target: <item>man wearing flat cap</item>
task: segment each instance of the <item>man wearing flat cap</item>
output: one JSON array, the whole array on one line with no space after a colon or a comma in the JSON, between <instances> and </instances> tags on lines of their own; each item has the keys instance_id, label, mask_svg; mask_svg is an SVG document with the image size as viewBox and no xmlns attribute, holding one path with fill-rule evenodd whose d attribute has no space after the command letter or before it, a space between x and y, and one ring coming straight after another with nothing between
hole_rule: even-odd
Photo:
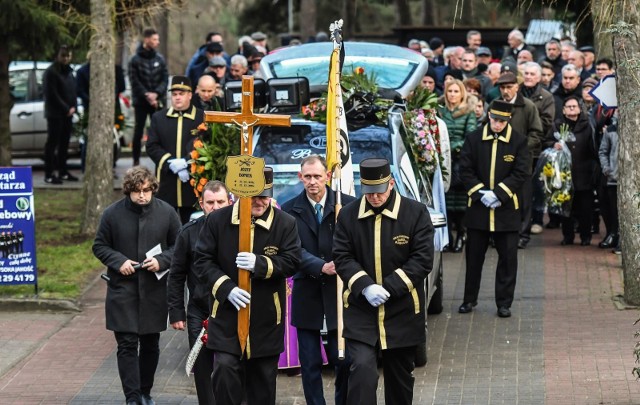
<instances>
[{"instance_id":1,"label":"man wearing flat cap","mask_svg":"<svg viewBox=\"0 0 640 405\"><path fill-rule=\"evenodd\" d=\"M535 104L529 99L524 97L520 91L520 85L515 74L511 72L505 72L496 82L501 94L500 99L514 105L509 123L513 130L525 136L527 140L529 150L532 156L531 165L536 161L541 151L541 146L545 136L539 111ZM518 244L519 249L525 249L530 241L532 208L532 189L531 180L532 166L529 171L529 179L522 188L521 206L522 222Z\"/></svg>"},{"instance_id":2,"label":"man wearing flat cap","mask_svg":"<svg viewBox=\"0 0 640 405\"><path fill-rule=\"evenodd\" d=\"M363 197L349 204L341 210L334 235L333 258L337 272L343 281L344 323L343 335L351 362L347 396L347 404L375 404L378 379L376 360L378 346L382 353L386 404L409 404L413 403L414 366L416 346L425 342L425 280L433 265L433 227L426 206L420 202L403 197L396 192L388 160L371 157L360 162L360 174Z\"/></svg>"},{"instance_id":3,"label":"man wearing flat cap","mask_svg":"<svg viewBox=\"0 0 640 405\"><path fill-rule=\"evenodd\" d=\"M169 90L171 94L171 107L167 107L153 115L148 133L148 138L146 146L147 153L156 165L156 176L160 184L157 196L175 208L179 215L183 224L187 223L191 214L195 211L195 205L197 201L193 188L190 184L190 177L187 162L190 158L195 138L192 133L204 120L203 111L192 104L192 84L189 78L185 76L173 76Z\"/></svg>"},{"instance_id":4,"label":"man wearing flat cap","mask_svg":"<svg viewBox=\"0 0 640 405\"><path fill-rule=\"evenodd\" d=\"M240 405L246 392L248 405L274 405L276 398L276 380L279 355L284 349L286 289L286 279L295 273L300 260L301 250L295 218L272 206L271 199L273 192L273 170L267 166L265 172L266 188L257 196L251 197L251 240L252 251L239 253L239 204L217 210L208 215L195 247L195 270L198 277L212 295L213 306L208 323L208 336L207 347L215 352L212 379L214 395L217 404ZM249 332L245 352L241 351L237 330L239 309L250 305L250 315ZM238 268L250 271L250 290L246 291L238 287Z\"/></svg>"},{"instance_id":5,"label":"man wearing flat cap","mask_svg":"<svg viewBox=\"0 0 640 405\"><path fill-rule=\"evenodd\" d=\"M499 257L496 271L495 300L499 317L510 317L516 281L517 269L518 234L521 223L521 190L525 182L530 178L531 158L527 145L527 138L513 129L509 123L513 109L513 104L500 100L494 100L489 109L489 123L467 135L460 156L460 174L469 198L467 213L465 219L467 230L466 267L465 287L463 302L459 309L460 314L472 312L477 303L484 261L490 238L493 238Z\"/></svg>"}]
</instances>

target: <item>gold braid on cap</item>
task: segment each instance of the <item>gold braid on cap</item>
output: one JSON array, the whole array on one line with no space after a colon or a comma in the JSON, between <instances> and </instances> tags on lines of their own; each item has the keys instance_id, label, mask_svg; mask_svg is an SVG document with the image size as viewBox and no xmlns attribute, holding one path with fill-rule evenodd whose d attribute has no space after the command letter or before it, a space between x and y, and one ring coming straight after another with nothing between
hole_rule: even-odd
<instances>
[{"instance_id":1,"label":"gold braid on cap","mask_svg":"<svg viewBox=\"0 0 640 405\"><path fill-rule=\"evenodd\" d=\"M499 111L494 109L492 109L489 111L492 115L493 114L505 117L511 117L512 114L508 112Z\"/></svg>"},{"instance_id":2,"label":"gold braid on cap","mask_svg":"<svg viewBox=\"0 0 640 405\"><path fill-rule=\"evenodd\" d=\"M263 190L265 190L273 188L273 183L267 183L269 184L265 184L265 186Z\"/></svg>"},{"instance_id":3,"label":"gold braid on cap","mask_svg":"<svg viewBox=\"0 0 640 405\"><path fill-rule=\"evenodd\" d=\"M191 92L192 90L190 86L183 84L174 84L173 86L172 84L170 91L177 90L184 90L189 91Z\"/></svg>"},{"instance_id":4,"label":"gold braid on cap","mask_svg":"<svg viewBox=\"0 0 640 405\"><path fill-rule=\"evenodd\" d=\"M391 174L389 174L389 175L383 178L375 180L370 180L362 178L361 179L361 184L368 185L378 185L383 184L387 182L391 179Z\"/></svg>"}]
</instances>

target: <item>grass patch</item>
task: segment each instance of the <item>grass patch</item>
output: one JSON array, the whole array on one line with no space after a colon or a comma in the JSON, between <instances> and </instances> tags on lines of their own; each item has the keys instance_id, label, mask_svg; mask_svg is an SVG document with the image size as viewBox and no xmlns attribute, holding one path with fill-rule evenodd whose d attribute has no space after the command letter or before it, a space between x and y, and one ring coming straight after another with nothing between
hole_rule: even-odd
<instances>
[{"instance_id":1,"label":"grass patch","mask_svg":"<svg viewBox=\"0 0 640 405\"><path fill-rule=\"evenodd\" d=\"M36 248L36 256L38 271L38 298L69 299L73 300L78 298L86 286L104 267L94 256L92 252L93 237L87 238L79 234L80 225L84 204L81 190L63 190L35 189L34 194L35 206ZM0 295L5 297L20 298L34 297L34 285L13 285L0 287ZM122 193L114 193L114 200L122 196Z\"/></svg>"}]
</instances>

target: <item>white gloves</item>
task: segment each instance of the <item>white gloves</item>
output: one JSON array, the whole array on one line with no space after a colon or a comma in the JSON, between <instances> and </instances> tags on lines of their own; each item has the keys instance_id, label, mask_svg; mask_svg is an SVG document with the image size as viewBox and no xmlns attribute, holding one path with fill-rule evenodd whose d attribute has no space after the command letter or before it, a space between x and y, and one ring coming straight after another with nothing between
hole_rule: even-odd
<instances>
[{"instance_id":1,"label":"white gloves","mask_svg":"<svg viewBox=\"0 0 640 405\"><path fill-rule=\"evenodd\" d=\"M238 310L240 310L240 307L245 308L248 303L249 305L251 296L247 291L243 290L238 287L234 287L229 294L227 298L236 308Z\"/></svg>"},{"instance_id":2,"label":"white gloves","mask_svg":"<svg viewBox=\"0 0 640 405\"><path fill-rule=\"evenodd\" d=\"M178 176L182 182L188 182L190 178L190 174L189 174L188 170L184 169L177 173Z\"/></svg>"},{"instance_id":3,"label":"white gloves","mask_svg":"<svg viewBox=\"0 0 640 405\"><path fill-rule=\"evenodd\" d=\"M377 307L385 303L390 297L390 293L383 287L377 284L373 284L361 290L363 294L368 301L373 307Z\"/></svg>"},{"instance_id":4,"label":"white gloves","mask_svg":"<svg viewBox=\"0 0 640 405\"><path fill-rule=\"evenodd\" d=\"M482 191L478 191L483 194L481 201L486 207L491 208L495 208L500 207L501 203L493 191L489 190L480 190Z\"/></svg>"},{"instance_id":5,"label":"white gloves","mask_svg":"<svg viewBox=\"0 0 640 405\"><path fill-rule=\"evenodd\" d=\"M171 171L175 174L179 174L179 172L187 168L189 166L184 158L177 158L169 161L169 167Z\"/></svg>"},{"instance_id":6,"label":"white gloves","mask_svg":"<svg viewBox=\"0 0 640 405\"><path fill-rule=\"evenodd\" d=\"M256 255L252 253L248 252L239 252L236 258L236 264L238 268L244 269L253 272L255 267L256 259Z\"/></svg>"}]
</instances>

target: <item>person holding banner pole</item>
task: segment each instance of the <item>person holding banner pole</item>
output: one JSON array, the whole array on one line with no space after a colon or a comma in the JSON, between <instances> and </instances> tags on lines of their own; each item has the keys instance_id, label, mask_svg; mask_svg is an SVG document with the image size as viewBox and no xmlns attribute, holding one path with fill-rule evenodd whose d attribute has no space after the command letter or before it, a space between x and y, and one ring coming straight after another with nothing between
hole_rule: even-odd
<instances>
[{"instance_id":1,"label":"person holding banner pole","mask_svg":"<svg viewBox=\"0 0 640 405\"><path fill-rule=\"evenodd\" d=\"M299 357L301 366L303 388L307 405L325 404L322 378L321 331L325 318L328 333L327 338L327 353L330 364L335 367L335 404L346 405L346 400L349 364L347 359L338 360L337 333L336 283L337 278L332 257L333 236L337 205L337 193L326 185L332 175L328 169L325 161L321 156L312 155L303 159L298 177L305 188L301 193L282 205L282 210L293 216L296 220L302 248L302 256L298 271L294 276L294 283L292 297L292 323L297 329ZM342 201L347 204L356 198L346 195L342 195Z\"/></svg>"}]
</instances>

